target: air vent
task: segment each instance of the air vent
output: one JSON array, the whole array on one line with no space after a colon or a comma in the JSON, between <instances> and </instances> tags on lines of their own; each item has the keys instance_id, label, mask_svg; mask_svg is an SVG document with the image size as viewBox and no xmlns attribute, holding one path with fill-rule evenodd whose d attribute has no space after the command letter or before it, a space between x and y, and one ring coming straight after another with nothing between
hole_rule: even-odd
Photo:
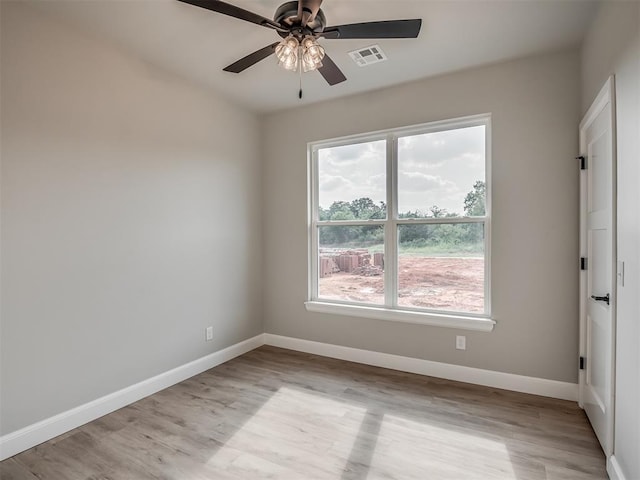
<instances>
[{"instance_id":1,"label":"air vent","mask_svg":"<svg viewBox=\"0 0 640 480\"><path fill-rule=\"evenodd\" d=\"M350 56L357 65L361 67L380 62L387 60L387 57L382 50L378 45L373 45L367 47L356 50L349 52Z\"/></svg>"}]
</instances>

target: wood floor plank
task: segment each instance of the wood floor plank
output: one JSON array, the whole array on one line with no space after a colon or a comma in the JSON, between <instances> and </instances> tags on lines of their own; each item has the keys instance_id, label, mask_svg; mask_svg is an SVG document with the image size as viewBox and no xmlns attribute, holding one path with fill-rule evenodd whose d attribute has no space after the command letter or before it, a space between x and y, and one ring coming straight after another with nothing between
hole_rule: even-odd
<instances>
[{"instance_id":1,"label":"wood floor plank","mask_svg":"<svg viewBox=\"0 0 640 480\"><path fill-rule=\"evenodd\" d=\"M0 463L0 479L5 480L37 480L38 477L29 471L26 467L16 460L12 458L10 458Z\"/></svg>"},{"instance_id":2,"label":"wood floor plank","mask_svg":"<svg viewBox=\"0 0 640 480\"><path fill-rule=\"evenodd\" d=\"M585 416L575 403L416 375L264 346L0 463L0 474L3 480L121 480L189 480L274 478L281 479L437 479L528 480L577 479L594 480L606 478L604 456Z\"/></svg>"}]
</instances>

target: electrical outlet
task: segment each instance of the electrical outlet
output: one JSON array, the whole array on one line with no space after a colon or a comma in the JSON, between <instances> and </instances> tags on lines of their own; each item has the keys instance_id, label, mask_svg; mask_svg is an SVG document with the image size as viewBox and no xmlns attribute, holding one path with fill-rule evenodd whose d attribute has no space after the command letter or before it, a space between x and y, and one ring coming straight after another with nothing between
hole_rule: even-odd
<instances>
[{"instance_id":1,"label":"electrical outlet","mask_svg":"<svg viewBox=\"0 0 640 480\"><path fill-rule=\"evenodd\" d=\"M466 350L466 336L456 336L456 349L461 350Z\"/></svg>"},{"instance_id":2,"label":"electrical outlet","mask_svg":"<svg viewBox=\"0 0 640 480\"><path fill-rule=\"evenodd\" d=\"M213 328L214 327L210 326L206 328L206 341L211 341L213 338Z\"/></svg>"}]
</instances>

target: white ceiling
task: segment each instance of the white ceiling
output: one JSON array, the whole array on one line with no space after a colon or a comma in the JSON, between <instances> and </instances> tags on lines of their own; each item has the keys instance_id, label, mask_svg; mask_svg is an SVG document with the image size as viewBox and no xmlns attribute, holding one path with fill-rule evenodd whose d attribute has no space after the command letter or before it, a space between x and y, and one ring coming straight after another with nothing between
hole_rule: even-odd
<instances>
[{"instance_id":1,"label":"white ceiling","mask_svg":"<svg viewBox=\"0 0 640 480\"><path fill-rule=\"evenodd\" d=\"M298 75L284 70L270 57L239 74L223 72L225 66L250 53L279 39L275 31L173 0L105 0L83 1L54 0L33 2L38 9L109 39L144 60L211 87L256 112L268 112L361 92L480 65L578 45L597 8L596 0L325 0L322 7L329 25L404 18L423 18L422 29L418 39L346 40L321 40L328 53L345 74L348 80L331 88L317 72L303 74L304 99L298 100ZM390 60L364 67L356 66L346 52L375 43L381 46ZM284 0L230 0L231 3L269 18Z\"/></svg>"}]
</instances>

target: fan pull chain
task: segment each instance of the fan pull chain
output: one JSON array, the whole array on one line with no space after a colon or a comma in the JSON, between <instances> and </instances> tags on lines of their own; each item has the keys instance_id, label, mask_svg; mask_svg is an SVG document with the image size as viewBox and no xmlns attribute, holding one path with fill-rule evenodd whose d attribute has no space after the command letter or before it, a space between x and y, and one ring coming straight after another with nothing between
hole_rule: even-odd
<instances>
[{"instance_id":1,"label":"fan pull chain","mask_svg":"<svg viewBox=\"0 0 640 480\"><path fill-rule=\"evenodd\" d=\"M299 69L299 99L302 99L303 94L302 91L302 62L300 62Z\"/></svg>"}]
</instances>

